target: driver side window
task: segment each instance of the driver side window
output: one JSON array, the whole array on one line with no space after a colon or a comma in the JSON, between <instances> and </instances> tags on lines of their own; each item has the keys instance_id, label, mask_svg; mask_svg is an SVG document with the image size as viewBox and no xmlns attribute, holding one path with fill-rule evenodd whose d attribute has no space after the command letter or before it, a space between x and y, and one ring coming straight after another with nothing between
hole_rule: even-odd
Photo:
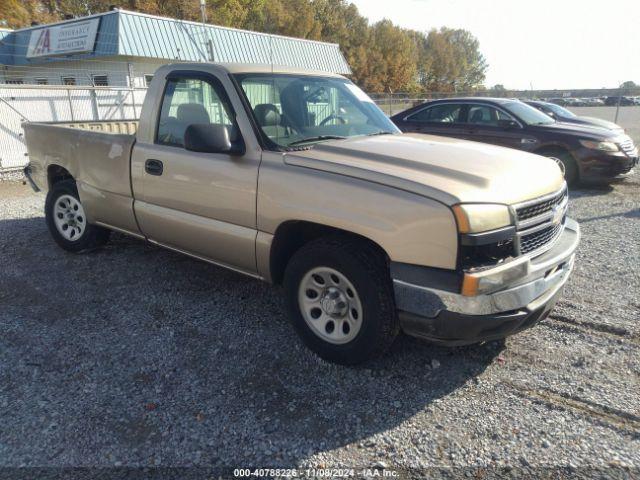
<instances>
[{"instance_id":1,"label":"driver side window","mask_svg":"<svg viewBox=\"0 0 640 480\"><path fill-rule=\"evenodd\" d=\"M467 116L469 124L489 126L499 126L499 121L503 120L514 121L513 117L493 107L486 105L470 105Z\"/></svg>"},{"instance_id":2,"label":"driver side window","mask_svg":"<svg viewBox=\"0 0 640 480\"><path fill-rule=\"evenodd\" d=\"M156 143L173 146L184 147L184 134L188 126L192 124L221 124L227 126L233 139L233 132L232 111L221 86L202 79L188 78L168 79L165 90L157 130Z\"/></svg>"}]
</instances>

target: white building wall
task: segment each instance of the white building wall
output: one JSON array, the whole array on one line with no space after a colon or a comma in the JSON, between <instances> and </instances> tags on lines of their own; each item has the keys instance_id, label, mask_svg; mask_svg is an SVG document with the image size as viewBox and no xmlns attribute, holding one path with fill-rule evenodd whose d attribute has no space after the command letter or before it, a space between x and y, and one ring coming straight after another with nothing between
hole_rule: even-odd
<instances>
[{"instance_id":1,"label":"white building wall","mask_svg":"<svg viewBox=\"0 0 640 480\"><path fill-rule=\"evenodd\" d=\"M24 84L38 84L45 81L47 85L62 85L65 77L74 78L77 86L88 86L92 85L93 76L98 75L102 76L106 75L110 86L126 87L127 86L142 87L146 86L145 75L153 75L156 69L169 62L164 60L132 57L105 57L98 60L79 60L59 61L17 66L7 65L0 66L0 83L13 83L20 82Z\"/></svg>"}]
</instances>

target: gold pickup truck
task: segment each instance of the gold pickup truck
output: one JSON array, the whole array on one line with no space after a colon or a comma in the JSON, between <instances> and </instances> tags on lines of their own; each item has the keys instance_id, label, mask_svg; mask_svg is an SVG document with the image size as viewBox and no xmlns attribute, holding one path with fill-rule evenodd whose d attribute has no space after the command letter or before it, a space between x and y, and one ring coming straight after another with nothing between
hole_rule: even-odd
<instances>
[{"instance_id":1,"label":"gold pickup truck","mask_svg":"<svg viewBox=\"0 0 640 480\"><path fill-rule=\"evenodd\" d=\"M307 346L326 360L346 364L360 363L387 350L400 331L445 345L460 345L505 337L541 321L554 305L572 269L579 236L578 223L566 217L567 190L560 168L553 160L514 150L435 136L401 134L369 97L349 80L337 75L282 67L201 63L169 65L159 69L147 94L139 122L27 123L24 127L30 162L25 171L34 188L48 190L45 208L47 225L54 240L63 248L74 253L104 245L113 229L283 287L292 324Z\"/></svg>"}]
</instances>

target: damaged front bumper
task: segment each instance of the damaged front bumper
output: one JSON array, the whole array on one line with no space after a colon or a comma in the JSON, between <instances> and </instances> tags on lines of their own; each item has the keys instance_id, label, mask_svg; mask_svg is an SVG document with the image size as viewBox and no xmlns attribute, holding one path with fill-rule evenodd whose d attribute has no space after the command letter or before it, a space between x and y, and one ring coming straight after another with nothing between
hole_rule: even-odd
<instances>
[{"instance_id":1,"label":"damaged front bumper","mask_svg":"<svg viewBox=\"0 0 640 480\"><path fill-rule=\"evenodd\" d=\"M576 248L579 242L580 234L578 223L567 218L563 232L551 248L538 256L518 258L503 265L474 274L493 287L490 293L468 296L460 294L459 286L450 276L455 274L417 266L391 267L397 308L403 330L408 334L446 345L463 345L505 337L529 327L546 317L558 299L573 267Z\"/></svg>"}]
</instances>

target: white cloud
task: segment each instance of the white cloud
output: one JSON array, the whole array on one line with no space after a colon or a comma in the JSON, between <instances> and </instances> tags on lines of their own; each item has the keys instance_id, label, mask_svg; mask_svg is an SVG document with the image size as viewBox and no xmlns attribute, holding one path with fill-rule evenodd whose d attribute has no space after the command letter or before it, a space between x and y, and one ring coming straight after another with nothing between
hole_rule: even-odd
<instances>
[{"instance_id":1,"label":"white cloud","mask_svg":"<svg viewBox=\"0 0 640 480\"><path fill-rule=\"evenodd\" d=\"M372 23L386 17L403 27L424 31L442 26L464 28L472 32L480 42L481 49L489 64L486 82L488 86L501 83L510 88L530 88L531 83L535 89L562 88L617 87L622 81L633 80L640 84L640 0L483 0L350 0Z\"/></svg>"}]
</instances>

